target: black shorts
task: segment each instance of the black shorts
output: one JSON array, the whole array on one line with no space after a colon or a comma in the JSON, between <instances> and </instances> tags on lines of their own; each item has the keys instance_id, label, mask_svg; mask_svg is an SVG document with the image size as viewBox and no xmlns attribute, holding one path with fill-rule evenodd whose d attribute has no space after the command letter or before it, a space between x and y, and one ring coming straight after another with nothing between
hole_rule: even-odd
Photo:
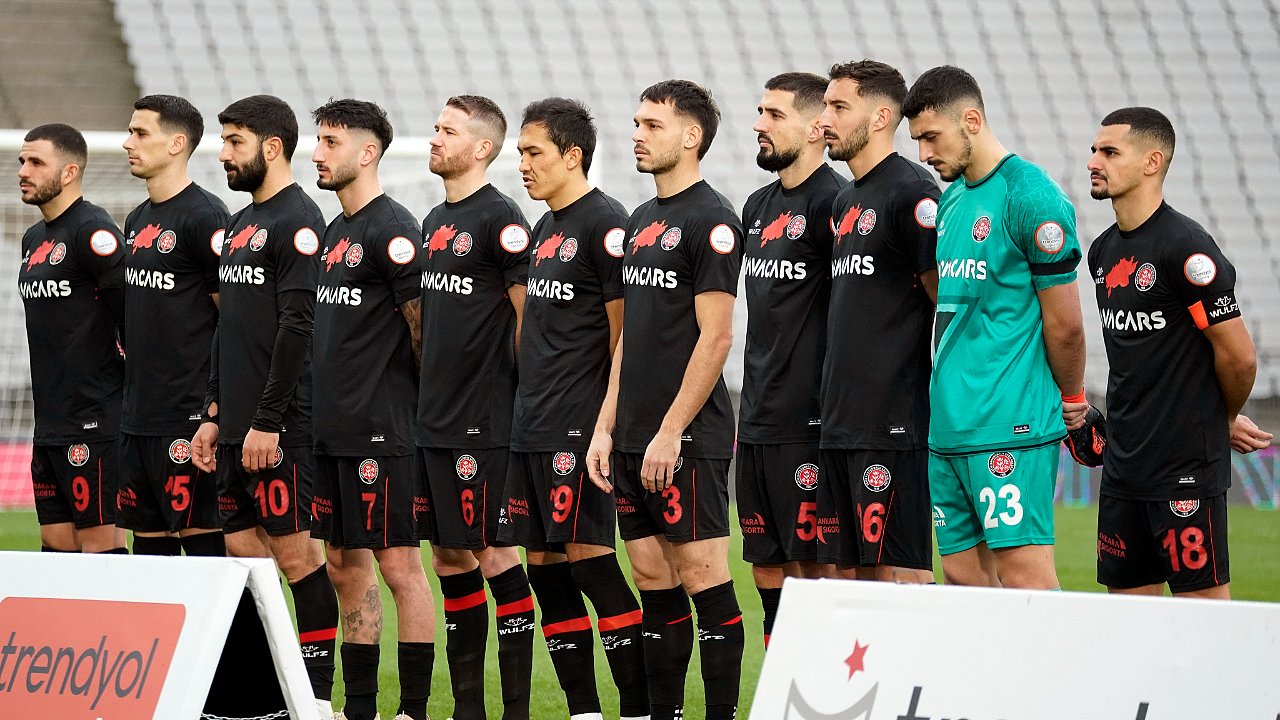
<instances>
[{"instance_id":1,"label":"black shorts","mask_svg":"<svg viewBox=\"0 0 1280 720\"><path fill-rule=\"evenodd\" d=\"M612 463L615 497L620 535L626 541L663 534L669 542L682 542L724 537L729 534L728 513L728 471L730 460L724 459L680 458L672 484L660 492L647 492L639 481L644 454L622 453L614 453Z\"/></svg>"},{"instance_id":2,"label":"black shorts","mask_svg":"<svg viewBox=\"0 0 1280 720\"><path fill-rule=\"evenodd\" d=\"M880 450L823 450L821 454L822 480L818 494L818 561L843 567L880 565L932 571L933 518L928 479L928 450L919 449L902 451Z\"/></svg>"},{"instance_id":3,"label":"black shorts","mask_svg":"<svg viewBox=\"0 0 1280 720\"><path fill-rule=\"evenodd\" d=\"M52 446L38 445L32 447L31 475L38 521L40 525L72 523L79 529L116 524L116 497L119 462L119 442L112 440L99 442Z\"/></svg>"},{"instance_id":4,"label":"black shorts","mask_svg":"<svg viewBox=\"0 0 1280 720\"><path fill-rule=\"evenodd\" d=\"M498 521L498 541L517 544L534 551L565 552L566 542L614 547L616 532L616 513L613 495L602 491L588 478L585 453L561 452L511 452L506 485L506 501Z\"/></svg>"},{"instance_id":5,"label":"black shorts","mask_svg":"<svg viewBox=\"0 0 1280 720\"><path fill-rule=\"evenodd\" d=\"M292 447L278 447L271 469L252 474L246 471L242 463L243 444L219 445L217 449L218 500L222 526L227 533L249 530L261 525L270 536L282 536L310 530L314 468L313 453L310 446Z\"/></svg>"},{"instance_id":6,"label":"black shorts","mask_svg":"<svg viewBox=\"0 0 1280 720\"><path fill-rule=\"evenodd\" d=\"M176 532L186 529L220 529L216 475L199 471L190 461L191 451L189 438L176 436L153 437L122 434L120 443L121 475L117 496L118 526L137 532Z\"/></svg>"},{"instance_id":7,"label":"black shorts","mask_svg":"<svg viewBox=\"0 0 1280 720\"><path fill-rule=\"evenodd\" d=\"M420 516L427 514L427 500L422 490L416 458L412 456L339 457L316 454L312 509L312 535L338 548L371 549L418 545Z\"/></svg>"},{"instance_id":8,"label":"black shorts","mask_svg":"<svg viewBox=\"0 0 1280 720\"><path fill-rule=\"evenodd\" d=\"M762 445L739 443L736 470L736 496L739 523L743 538L743 560L753 564L780 564L791 561L815 561L817 556L817 490L819 483L819 448L817 442Z\"/></svg>"},{"instance_id":9,"label":"black shorts","mask_svg":"<svg viewBox=\"0 0 1280 720\"><path fill-rule=\"evenodd\" d=\"M512 542L504 542L497 537L504 504L509 452L508 447L456 450L419 447L418 454L430 499L432 525L424 529L432 543L442 547L477 551L492 546L510 546Z\"/></svg>"},{"instance_id":10,"label":"black shorts","mask_svg":"<svg viewBox=\"0 0 1280 720\"><path fill-rule=\"evenodd\" d=\"M1173 593L1196 591L1226 584L1230 581L1226 494L1210 498L1164 501L1122 499L1103 495L1099 499L1098 540L1098 583L1111 588L1126 589L1167 583Z\"/></svg>"}]
</instances>

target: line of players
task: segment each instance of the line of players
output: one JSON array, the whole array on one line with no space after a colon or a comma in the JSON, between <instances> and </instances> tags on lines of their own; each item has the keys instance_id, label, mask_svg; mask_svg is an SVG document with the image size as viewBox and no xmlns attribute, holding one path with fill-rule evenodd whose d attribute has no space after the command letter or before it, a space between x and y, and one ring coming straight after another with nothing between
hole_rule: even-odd
<instances>
[{"instance_id":1,"label":"line of players","mask_svg":"<svg viewBox=\"0 0 1280 720\"><path fill-rule=\"evenodd\" d=\"M437 121L429 169L443 179L447 199L421 222L381 192L376 169L393 136L385 114L373 103L340 99L316 109L318 186L336 193L344 212L327 225L289 173L298 133L292 110L269 95L242 99L220 113L228 184L254 201L235 216L187 178L186 163L202 131L198 112L181 98L154 95L137 102L125 147L150 196L117 231L108 215L79 198L85 143L66 125L36 128L21 151L23 197L46 215L26 236L20 286L27 308L37 415L33 474L46 549L122 552L108 491L119 432L118 523L135 532L135 553L204 554L231 554L275 557L293 590L301 639L317 698L329 699L340 606L347 718L373 718L382 612L374 560L397 602L402 716L424 718L434 652L434 610L417 546L428 539L441 581L456 720L482 717L488 586L495 599L505 718L527 717L534 619L531 589L540 602L544 635L573 717L599 716L586 598L592 602L625 717L679 718L696 614L708 719L734 716L744 635L728 566L728 473L736 427L723 378L740 265L745 266L748 313L745 379L737 430L739 522L770 632L785 574L931 582L931 531L936 533L950 583L1054 588L1052 494L1063 435L1079 460L1104 464L1098 578L1111 589L1227 595L1225 511L1229 444L1243 453L1271 440L1238 412L1253 384L1253 350L1233 296L1234 271L1204 230L1163 204L1159 190L1173 152L1173 129L1158 112L1130 107L1105 118L1090 166L1094 197L1113 199L1118 221L1090 249L1111 369L1107 452L1100 415L1083 398L1084 339L1074 272L1080 258L1071 203L1040 168L1006 151L988 128L977 82L957 67L933 68L909 90L897 69L868 60L769 80L760 104L758 164L780 177L748 198L741 219L698 172L720 120L710 93L687 80L658 83L642 93L633 138L638 171L654 175L656 197L630 213L587 182L596 128L580 103L553 97L525 107L518 148L525 189L550 209L531 231L515 204L485 180L507 132L502 110L482 96L451 97ZM893 153L893 135L905 116L925 161L952 185L943 194L920 167ZM614 558L615 518L633 566L638 604ZM855 182L845 184L823 159L846 160ZM527 576L513 545L527 548Z\"/></svg>"}]
</instances>

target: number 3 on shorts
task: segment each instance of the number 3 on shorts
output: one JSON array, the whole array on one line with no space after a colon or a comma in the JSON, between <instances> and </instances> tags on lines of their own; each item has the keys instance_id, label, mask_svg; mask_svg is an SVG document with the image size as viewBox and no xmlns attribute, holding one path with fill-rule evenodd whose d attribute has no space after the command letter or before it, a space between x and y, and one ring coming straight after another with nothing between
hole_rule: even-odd
<instances>
[{"instance_id":1,"label":"number 3 on shorts","mask_svg":"<svg viewBox=\"0 0 1280 720\"><path fill-rule=\"evenodd\" d=\"M1021 491L1015 484L1005 484L997 491L989 487L983 487L979 494L979 501L985 504L984 526L987 530L999 527L1001 523L1008 526L1017 526L1023 518L1024 512L1021 503ZM997 505L1003 500L1004 508L997 513Z\"/></svg>"}]
</instances>

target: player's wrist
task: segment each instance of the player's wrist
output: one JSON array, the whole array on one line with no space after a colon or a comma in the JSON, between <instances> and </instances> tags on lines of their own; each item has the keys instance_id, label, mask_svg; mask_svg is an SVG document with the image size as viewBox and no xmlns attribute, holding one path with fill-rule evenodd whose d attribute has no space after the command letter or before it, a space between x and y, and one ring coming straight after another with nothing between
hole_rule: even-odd
<instances>
[{"instance_id":1,"label":"player's wrist","mask_svg":"<svg viewBox=\"0 0 1280 720\"><path fill-rule=\"evenodd\" d=\"M1064 403L1081 404L1087 402L1085 391L1083 387L1079 392L1073 395L1069 395L1065 393L1062 394L1062 399Z\"/></svg>"},{"instance_id":2,"label":"player's wrist","mask_svg":"<svg viewBox=\"0 0 1280 720\"><path fill-rule=\"evenodd\" d=\"M211 403L204 407L201 412L201 419L202 423L211 423L216 425L219 423L218 414L216 403Z\"/></svg>"}]
</instances>

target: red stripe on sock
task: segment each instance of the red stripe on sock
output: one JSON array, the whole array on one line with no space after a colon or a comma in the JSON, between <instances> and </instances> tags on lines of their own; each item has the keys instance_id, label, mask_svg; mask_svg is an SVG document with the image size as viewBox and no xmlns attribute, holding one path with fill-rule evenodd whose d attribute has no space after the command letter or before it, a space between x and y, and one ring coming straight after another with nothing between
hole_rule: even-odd
<instances>
[{"instance_id":1,"label":"red stripe on sock","mask_svg":"<svg viewBox=\"0 0 1280 720\"><path fill-rule=\"evenodd\" d=\"M693 617L691 613L685 616L668 622L667 625L675 625L689 620Z\"/></svg>"},{"instance_id":2,"label":"red stripe on sock","mask_svg":"<svg viewBox=\"0 0 1280 720\"><path fill-rule=\"evenodd\" d=\"M304 644L306 643L327 641L335 639L337 634L337 627L305 632L299 634L299 642Z\"/></svg>"},{"instance_id":3,"label":"red stripe on sock","mask_svg":"<svg viewBox=\"0 0 1280 720\"><path fill-rule=\"evenodd\" d=\"M734 618L720 624L722 626L726 626L733 625L741 623L742 619L741 615Z\"/></svg>"},{"instance_id":4,"label":"red stripe on sock","mask_svg":"<svg viewBox=\"0 0 1280 720\"><path fill-rule=\"evenodd\" d=\"M532 596L530 595L521 599L505 604L497 606L495 615L499 617L532 611L534 607L534 602Z\"/></svg>"},{"instance_id":5,"label":"red stripe on sock","mask_svg":"<svg viewBox=\"0 0 1280 720\"><path fill-rule=\"evenodd\" d=\"M598 622L598 627L601 632L607 632L623 628L641 624L642 620L642 610L638 609L630 612L618 615L600 618Z\"/></svg>"},{"instance_id":6,"label":"red stripe on sock","mask_svg":"<svg viewBox=\"0 0 1280 720\"><path fill-rule=\"evenodd\" d=\"M487 603L487 598L486 591L482 589L473 593L457 598L444 598L443 603L443 609L447 612L456 612L472 608Z\"/></svg>"},{"instance_id":7,"label":"red stripe on sock","mask_svg":"<svg viewBox=\"0 0 1280 720\"><path fill-rule=\"evenodd\" d=\"M765 634L763 637L764 647L767 649L769 645L770 639L771 636L769 634Z\"/></svg>"},{"instance_id":8,"label":"red stripe on sock","mask_svg":"<svg viewBox=\"0 0 1280 720\"><path fill-rule=\"evenodd\" d=\"M572 632L591 631L591 621L589 615L578 618L544 625L542 629L545 637L551 637L555 635Z\"/></svg>"}]
</instances>

